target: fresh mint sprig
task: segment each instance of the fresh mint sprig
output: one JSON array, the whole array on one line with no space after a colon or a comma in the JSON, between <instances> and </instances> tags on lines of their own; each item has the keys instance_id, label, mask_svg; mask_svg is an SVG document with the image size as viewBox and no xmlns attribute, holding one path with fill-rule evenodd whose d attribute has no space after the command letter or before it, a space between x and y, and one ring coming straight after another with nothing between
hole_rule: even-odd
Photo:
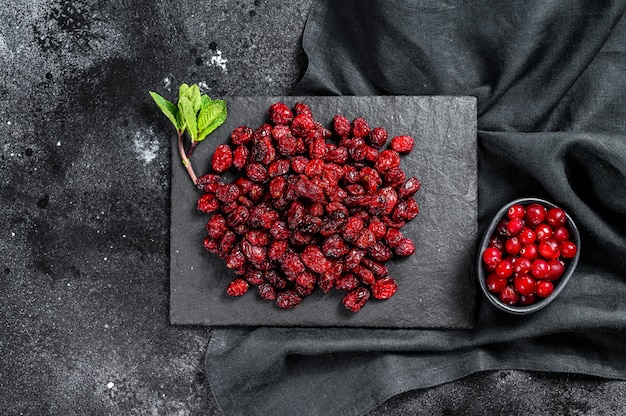
<instances>
[{"instance_id":1,"label":"fresh mint sprig","mask_svg":"<svg viewBox=\"0 0 626 416\"><path fill-rule=\"evenodd\" d=\"M197 185L197 177L194 171L190 160L198 143L203 140L226 120L227 116L226 101L217 99L213 100L205 94L201 94L200 90L197 84L188 85L184 83L179 86L178 103L174 104L155 92L150 91L149 93L157 105L175 127L178 137L178 149L182 162L194 184ZM191 142L188 152L184 148L184 138L186 132Z\"/></svg>"}]
</instances>

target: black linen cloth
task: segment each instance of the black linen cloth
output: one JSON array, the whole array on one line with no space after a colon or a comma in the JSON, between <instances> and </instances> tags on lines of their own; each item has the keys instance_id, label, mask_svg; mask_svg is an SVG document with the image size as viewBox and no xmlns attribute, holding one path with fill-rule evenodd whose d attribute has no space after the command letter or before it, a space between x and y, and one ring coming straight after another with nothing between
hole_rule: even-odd
<instances>
[{"instance_id":1,"label":"black linen cloth","mask_svg":"<svg viewBox=\"0 0 626 416\"><path fill-rule=\"evenodd\" d=\"M309 60L307 71L296 89L295 95L472 95L478 99L479 233L483 232L492 216L509 200L526 196L543 197L563 207L572 215L582 233L581 256L577 270L560 297L544 309L529 316L512 316L498 310L479 296L475 330L408 330L264 328L252 329L215 329L206 356L207 377L218 401L226 415L360 415L393 395L412 389L428 387L483 370L510 369L581 373L626 380L626 131L626 25L624 1L571 0L509 1L486 0L410 1L325 1L314 2L302 41Z\"/></svg>"}]
</instances>

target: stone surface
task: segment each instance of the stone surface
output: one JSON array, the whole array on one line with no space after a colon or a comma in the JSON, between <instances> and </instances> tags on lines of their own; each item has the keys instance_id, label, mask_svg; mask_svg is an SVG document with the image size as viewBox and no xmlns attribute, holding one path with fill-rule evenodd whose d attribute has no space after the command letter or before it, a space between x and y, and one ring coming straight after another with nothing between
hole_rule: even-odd
<instances>
[{"instance_id":1,"label":"stone surface","mask_svg":"<svg viewBox=\"0 0 626 416\"><path fill-rule=\"evenodd\" d=\"M147 91L151 88L169 96L180 82L199 82L208 95L288 95L307 64L299 44L310 0L171 2L160 1L14 0L0 8L0 202L0 365L0 413L10 415L221 415L219 408L205 382L202 361L211 329L196 327L173 327L168 322L170 148L171 128L150 101ZM369 415L444 414L524 414L625 414L626 383L584 377L503 371L476 375L445 385L401 395L373 410Z\"/></svg>"},{"instance_id":2,"label":"stone surface","mask_svg":"<svg viewBox=\"0 0 626 416\"><path fill-rule=\"evenodd\" d=\"M299 101L307 103L318 121L331 128L333 116L339 112L349 118L364 117L372 127L384 126L391 138L403 134L411 134L415 139L414 151L401 157L401 166L408 176L417 176L423 186L415 196L420 208L419 216L402 228L403 234L415 241L415 253L407 258L397 257L387 263L390 275L397 279L400 288L392 298L384 302L372 300L356 314L347 311L341 301L346 292L334 290L325 295L318 289L293 310L286 312L263 300L253 291L238 299L226 296L224 288L235 276L217 256L209 255L200 242L206 235L205 226L209 216L199 213L196 207L200 193L194 188L175 151L172 155L172 227L170 235L171 281L171 323L217 325L328 326L408 328L472 328L474 323L475 279L473 272L477 237L477 188L476 103L474 97L423 97L389 96L385 97L233 97L228 99L229 117L193 155L198 174L207 173L210 157L220 143L229 143L230 132L242 124L255 129L267 120L265 114L272 103L282 101L292 106Z\"/></svg>"}]
</instances>

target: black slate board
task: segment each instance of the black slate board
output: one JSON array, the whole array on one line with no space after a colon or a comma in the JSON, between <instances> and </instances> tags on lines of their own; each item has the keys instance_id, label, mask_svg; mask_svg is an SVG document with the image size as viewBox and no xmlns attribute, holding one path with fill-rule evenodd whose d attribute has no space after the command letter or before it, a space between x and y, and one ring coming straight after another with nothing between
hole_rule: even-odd
<instances>
[{"instance_id":1,"label":"black slate board","mask_svg":"<svg viewBox=\"0 0 626 416\"><path fill-rule=\"evenodd\" d=\"M194 168L199 175L208 172L211 154L219 144L228 141L229 134L235 127L245 124L254 129L267 120L266 111L270 104L280 100L291 106L299 100L310 106L316 119L329 127L335 114L340 113L350 118L365 117L372 127L384 126L391 136L410 133L416 140L413 152L403 157L402 166L409 176L418 176L422 182L422 189L415 195L420 207L419 216L403 228L403 232L415 241L416 251L412 257L389 261L390 274L398 279L399 288L395 296L386 301L370 300L362 310L355 314L348 311L340 304L344 292L332 291L325 295L318 289L295 309L288 311L279 309L272 303L261 300L254 289L241 298L229 298L223 291L234 275L221 260L205 251L202 245L208 216L197 211L196 204L200 192L196 190L183 167L176 150L172 151L170 267L170 320L172 324L222 326L331 326L399 328L472 328L474 319L475 285L472 273L477 235L477 189L476 100L472 97L375 96L370 97L226 97L229 113L227 121L199 146L193 158Z\"/></svg>"}]
</instances>

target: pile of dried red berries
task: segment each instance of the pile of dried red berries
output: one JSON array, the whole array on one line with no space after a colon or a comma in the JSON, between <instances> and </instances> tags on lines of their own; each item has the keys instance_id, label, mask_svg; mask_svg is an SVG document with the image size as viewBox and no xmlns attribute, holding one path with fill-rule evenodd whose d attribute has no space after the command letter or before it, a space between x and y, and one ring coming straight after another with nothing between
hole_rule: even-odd
<instances>
[{"instance_id":1,"label":"pile of dried red berries","mask_svg":"<svg viewBox=\"0 0 626 416\"><path fill-rule=\"evenodd\" d=\"M531 203L525 206L516 202L509 207L504 218L500 220L490 238L488 245L482 252L482 262L486 275L486 288L496 294L503 303L510 306L527 306L551 295L554 290L554 285L564 274L568 261L576 256L578 248L571 240L565 211L557 206L548 208L538 203Z\"/></svg>"},{"instance_id":2,"label":"pile of dried red berries","mask_svg":"<svg viewBox=\"0 0 626 416\"><path fill-rule=\"evenodd\" d=\"M380 150L388 140L388 133L381 127L371 128L363 117L350 121L343 115L334 116L332 131L315 120L309 107L303 103L296 103L293 110L279 101L271 105L268 111L269 121L254 130L247 126L236 127L230 136L232 142L219 145L210 160L213 172L199 177L198 185L204 192L197 204L199 211L212 214L206 225L207 236L203 245L208 251L221 257L237 276L225 290L230 296L242 296L254 285L261 298L275 302L278 307L288 309L295 307L318 286L324 293L334 289L346 291L342 304L353 313L359 311L370 297L387 300L396 292L397 284L384 264L394 256L410 256L415 250L414 243L399 230L419 212L414 195L420 188L420 181L414 177L407 178L400 166L400 153L411 152L414 142L411 136L398 136L391 139L388 148ZM223 174L228 171L241 173L229 183Z\"/></svg>"}]
</instances>

